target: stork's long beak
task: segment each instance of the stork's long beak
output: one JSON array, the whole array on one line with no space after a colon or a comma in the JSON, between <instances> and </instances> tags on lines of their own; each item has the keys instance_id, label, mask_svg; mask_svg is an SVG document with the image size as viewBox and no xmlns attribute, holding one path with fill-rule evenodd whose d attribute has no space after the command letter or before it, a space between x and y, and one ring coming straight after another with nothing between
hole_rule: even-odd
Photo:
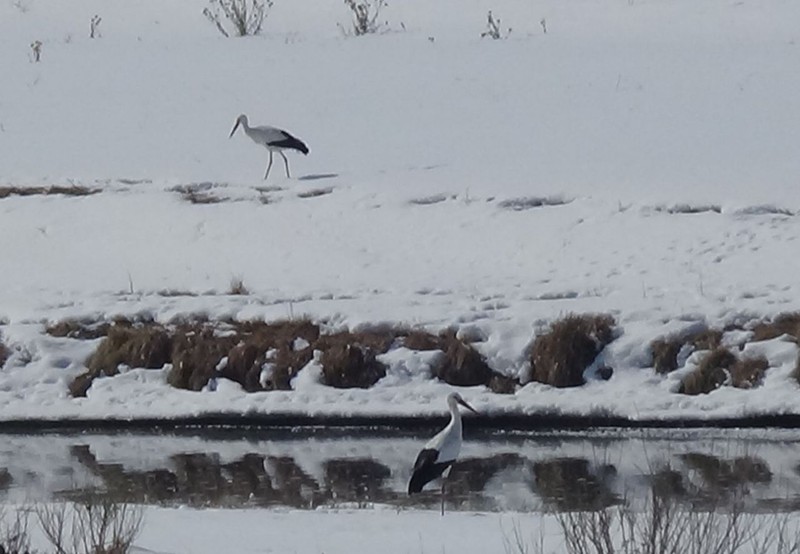
<instances>
[{"instance_id":1,"label":"stork's long beak","mask_svg":"<svg viewBox=\"0 0 800 554\"><path fill-rule=\"evenodd\" d=\"M235 132L237 130L240 123L239 120L237 120L229 136L229 138L231 138Z\"/></svg>"},{"instance_id":2,"label":"stork's long beak","mask_svg":"<svg viewBox=\"0 0 800 554\"><path fill-rule=\"evenodd\" d=\"M458 397L457 402L469 410L476 414L478 414L478 412L464 400Z\"/></svg>"}]
</instances>

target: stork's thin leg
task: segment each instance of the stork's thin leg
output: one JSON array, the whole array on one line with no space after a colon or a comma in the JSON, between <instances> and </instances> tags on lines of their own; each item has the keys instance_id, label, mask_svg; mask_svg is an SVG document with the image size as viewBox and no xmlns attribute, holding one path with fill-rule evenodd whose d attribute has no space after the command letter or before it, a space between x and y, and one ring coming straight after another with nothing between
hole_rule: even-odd
<instances>
[{"instance_id":1,"label":"stork's thin leg","mask_svg":"<svg viewBox=\"0 0 800 554\"><path fill-rule=\"evenodd\" d=\"M441 496L441 516L444 516L445 504L445 479L442 479Z\"/></svg>"},{"instance_id":2,"label":"stork's thin leg","mask_svg":"<svg viewBox=\"0 0 800 554\"><path fill-rule=\"evenodd\" d=\"M286 174L287 178L290 178L289 168L288 163L288 161L286 157L280 149L279 152L279 153L283 158L285 164Z\"/></svg>"},{"instance_id":3,"label":"stork's thin leg","mask_svg":"<svg viewBox=\"0 0 800 554\"><path fill-rule=\"evenodd\" d=\"M269 161L264 178L264 180L266 180L269 174L272 165L273 159L273 154L271 150L269 152Z\"/></svg>"}]
</instances>

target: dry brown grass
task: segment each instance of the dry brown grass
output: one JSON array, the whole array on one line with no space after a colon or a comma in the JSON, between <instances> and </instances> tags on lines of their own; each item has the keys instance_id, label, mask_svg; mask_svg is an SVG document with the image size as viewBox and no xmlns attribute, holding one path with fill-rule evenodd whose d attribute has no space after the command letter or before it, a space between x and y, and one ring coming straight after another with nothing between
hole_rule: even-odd
<instances>
[{"instance_id":1,"label":"dry brown grass","mask_svg":"<svg viewBox=\"0 0 800 554\"><path fill-rule=\"evenodd\" d=\"M652 341L650 345L650 349L652 354L652 363L656 373L663 374L671 372L678 368L678 363L677 359L680 351L684 343L682 340L675 338L659 338Z\"/></svg>"},{"instance_id":2,"label":"dry brown grass","mask_svg":"<svg viewBox=\"0 0 800 554\"><path fill-rule=\"evenodd\" d=\"M429 351L441 349L441 341L439 337L427 332L419 330L411 330L402 336L402 344L407 348L420 351Z\"/></svg>"},{"instance_id":3,"label":"dry brown grass","mask_svg":"<svg viewBox=\"0 0 800 554\"><path fill-rule=\"evenodd\" d=\"M320 327L308 319L299 320L284 320L268 323L261 321L252 321L232 323L239 339L237 345L228 355L228 362L220 372L221 376L240 383L247 391L264 390L289 390L291 381L301 369L310 362L313 357L314 345L320 337ZM272 368L271 377L266 383L260 383L261 369L266 364L270 364Z\"/></svg>"},{"instance_id":4,"label":"dry brown grass","mask_svg":"<svg viewBox=\"0 0 800 554\"><path fill-rule=\"evenodd\" d=\"M76 397L85 396L93 380L100 376L112 376L117 374L119 365L123 364L135 368L159 369L171 360L172 339L164 328L157 324L137 325L118 324L107 328L107 335L96 351L86 362L87 371L74 379L69 386L70 394Z\"/></svg>"},{"instance_id":5,"label":"dry brown grass","mask_svg":"<svg viewBox=\"0 0 800 554\"><path fill-rule=\"evenodd\" d=\"M713 350L720 346L723 332L713 329L705 329L700 331L696 331L691 333L659 338L651 342L650 347L652 355L652 363L656 373L665 374L678 369L678 356L684 345L691 345L694 350Z\"/></svg>"},{"instance_id":6,"label":"dry brown grass","mask_svg":"<svg viewBox=\"0 0 800 554\"><path fill-rule=\"evenodd\" d=\"M63 337L82 340L88 340L95 339L106 336L111 326L110 322L101 322L88 320L66 319L46 325L45 332L49 335L55 337Z\"/></svg>"},{"instance_id":7,"label":"dry brown grass","mask_svg":"<svg viewBox=\"0 0 800 554\"><path fill-rule=\"evenodd\" d=\"M168 376L168 382L174 387L197 391L202 389L215 374L218 365L237 343L237 337L232 335L221 336L217 333L214 325L206 323L182 324L172 332L173 347L170 354L171 369Z\"/></svg>"},{"instance_id":8,"label":"dry brown grass","mask_svg":"<svg viewBox=\"0 0 800 554\"><path fill-rule=\"evenodd\" d=\"M765 373L769 366L768 360L765 357L741 358L730 368L731 379L733 387L748 389L756 387L762 383Z\"/></svg>"},{"instance_id":9,"label":"dry brown grass","mask_svg":"<svg viewBox=\"0 0 800 554\"><path fill-rule=\"evenodd\" d=\"M13 196L55 195L74 196L86 196L95 194L101 192L100 189L92 189L84 186L73 185L69 186L41 186L27 187L5 186L0 187L0 199L4 199Z\"/></svg>"},{"instance_id":10,"label":"dry brown grass","mask_svg":"<svg viewBox=\"0 0 800 554\"><path fill-rule=\"evenodd\" d=\"M505 394L512 394L520 384L518 380L493 371L484 358L471 344L457 337L455 332L447 329L438 335L434 335L425 331L415 329L404 332L401 336L402 345L409 349L422 351L441 350L445 355L432 367L432 373L439 379L456 386L466 386L485 385L495 392Z\"/></svg>"},{"instance_id":11,"label":"dry brown grass","mask_svg":"<svg viewBox=\"0 0 800 554\"><path fill-rule=\"evenodd\" d=\"M708 393L722 386L727 382L732 386L739 388L753 388L760 384L769 365L767 359L760 357L744 358L740 359L726 347L718 347L704 356L696 370L685 377L679 387L679 393L693 395Z\"/></svg>"},{"instance_id":12,"label":"dry brown grass","mask_svg":"<svg viewBox=\"0 0 800 554\"><path fill-rule=\"evenodd\" d=\"M728 377L728 371L737 361L736 356L727 349L723 347L719 347L706 355L701 361L696 370L689 374L682 380L678 392L683 394L694 395L708 393L722 386Z\"/></svg>"},{"instance_id":13,"label":"dry brown grass","mask_svg":"<svg viewBox=\"0 0 800 554\"><path fill-rule=\"evenodd\" d=\"M326 384L338 388L369 388L386 375L386 366L376 360L374 351L365 349L358 345L347 344L345 345L336 345L324 351L322 355L321 362L323 369L323 379Z\"/></svg>"},{"instance_id":14,"label":"dry brown grass","mask_svg":"<svg viewBox=\"0 0 800 554\"><path fill-rule=\"evenodd\" d=\"M249 289L245 285L241 277L235 277L231 279L229 291L228 294L233 295L249 295L250 293Z\"/></svg>"},{"instance_id":15,"label":"dry brown grass","mask_svg":"<svg viewBox=\"0 0 800 554\"><path fill-rule=\"evenodd\" d=\"M89 371L112 375L116 374L119 365L124 364L130 367L154 369L160 368L170 361L170 354L172 343L171 338L165 328L157 324L141 326L132 326L116 325L109 328L105 339L94 353L87 361L87 367Z\"/></svg>"},{"instance_id":16,"label":"dry brown grass","mask_svg":"<svg viewBox=\"0 0 800 554\"><path fill-rule=\"evenodd\" d=\"M717 348L721 345L722 337L722 332L715 329L707 329L689 337L689 342L693 345L696 350L713 350Z\"/></svg>"},{"instance_id":17,"label":"dry brown grass","mask_svg":"<svg viewBox=\"0 0 800 554\"><path fill-rule=\"evenodd\" d=\"M441 363L433 367L434 376L452 385L463 386L488 385L494 375L494 373L482 355L471 345L464 342L457 338L455 332L450 331L440 335L441 349L445 354Z\"/></svg>"},{"instance_id":18,"label":"dry brown grass","mask_svg":"<svg viewBox=\"0 0 800 554\"><path fill-rule=\"evenodd\" d=\"M192 319L164 325L153 322L133 322L121 320L110 326L70 321L52 325L52 331L62 336L93 338L106 329L107 336L87 362L88 371L76 379L69 388L74 396L84 396L94 378L103 375L115 375L120 363L132 367L159 368L172 363L168 381L174 387L200 391L216 375L239 383L247 391L290 389L290 382L313 358L315 351L320 351L324 384L338 388L370 387L386 374L386 368L376 357L399 343L407 347L423 350L441 349L444 353L433 369L434 376L456 385L486 385L498 392L513 392L519 384L517 380L493 372L484 359L472 346L457 338L453 331L436 335L400 326L322 334L319 326L309 320L275 321L228 321L214 322ZM261 382L264 367L269 367L268 378Z\"/></svg>"},{"instance_id":19,"label":"dry brown grass","mask_svg":"<svg viewBox=\"0 0 800 554\"><path fill-rule=\"evenodd\" d=\"M770 340L786 334L792 337L796 340L800 340L800 312L789 312L778 315L771 321L759 323L752 328L754 341Z\"/></svg>"},{"instance_id":20,"label":"dry brown grass","mask_svg":"<svg viewBox=\"0 0 800 554\"><path fill-rule=\"evenodd\" d=\"M558 387L568 387L584 385L583 371L593 363L597 356L614 338L613 329L615 321L612 316L605 314L586 314L584 315L570 315L553 323L549 332L536 337L531 353L532 380Z\"/></svg>"}]
</instances>

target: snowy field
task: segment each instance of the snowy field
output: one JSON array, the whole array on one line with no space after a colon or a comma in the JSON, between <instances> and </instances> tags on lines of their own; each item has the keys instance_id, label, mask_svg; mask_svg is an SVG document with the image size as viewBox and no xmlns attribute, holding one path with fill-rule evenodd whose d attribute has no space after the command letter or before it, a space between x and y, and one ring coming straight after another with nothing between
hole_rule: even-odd
<instances>
[{"instance_id":1,"label":"snowy field","mask_svg":"<svg viewBox=\"0 0 800 554\"><path fill-rule=\"evenodd\" d=\"M302 378L294 391L246 394L231 384L211 393L178 392L165 384L166 370L134 370L94 383L86 399L69 399L66 388L97 344L45 336L44 323L69 318L151 315L161 322L188 315L268 319L307 316L336 328L395 322L431 329L457 327L486 337L476 345L494 369L510 375L525 374L528 343L549 322L568 313L613 313L622 334L603 354L614 378L565 391L530 383L513 395L500 397L478 387L462 392L483 413L617 415L634 419L744 417L761 414L799 414L798 383L790 378L799 348L784 338L748 345L746 352L765 354L771 366L762 386L753 390L726 388L692 398L674 392L697 358L666 377L654 373L647 345L657 337L702 324L720 328L798 310L800 143L800 4L793 0L411 0L391 3L384 11L385 33L345 38L350 13L340 0L276 0L259 37L226 39L203 17L204 0L0 0L0 186L80 185L101 191L91 196L12 196L0 199L0 334L13 353L0 372L0 418L139 418L223 412L256 413L429 415L442 412L448 386L429 379L424 359L408 352L389 352L389 376L369 391L339 391ZM289 155L293 178L285 178L280 158L264 183L267 153L241 134L227 138L240 112L254 123L284 127L309 144L309 156ZM481 39L489 9L513 30L506 40ZM219 203L193 204L175 190L188 185ZM241 279L250 295L227 295L234 279ZM87 37L93 15L101 15L100 38ZM34 64L31 43L41 41L41 60Z\"/></svg>"}]
</instances>

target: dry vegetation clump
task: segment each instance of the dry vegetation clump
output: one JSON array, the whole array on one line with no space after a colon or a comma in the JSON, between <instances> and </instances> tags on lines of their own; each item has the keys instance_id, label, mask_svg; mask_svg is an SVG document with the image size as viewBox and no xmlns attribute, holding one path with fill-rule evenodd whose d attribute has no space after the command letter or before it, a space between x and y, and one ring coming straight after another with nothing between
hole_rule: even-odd
<instances>
[{"instance_id":1,"label":"dry vegetation clump","mask_svg":"<svg viewBox=\"0 0 800 554\"><path fill-rule=\"evenodd\" d=\"M233 295L249 295L250 293L249 289L245 285L241 277L235 277L231 279L229 291L228 294Z\"/></svg>"},{"instance_id":2,"label":"dry vegetation clump","mask_svg":"<svg viewBox=\"0 0 800 554\"><path fill-rule=\"evenodd\" d=\"M2 368L10 355L10 353L8 347L6 347L4 343L0 342L0 368Z\"/></svg>"},{"instance_id":3,"label":"dry vegetation clump","mask_svg":"<svg viewBox=\"0 0 800 554\"><path fill-rule=\"evenodd\" d=\"M678 392L684 394L695 395L708 393L726 384L739 388L752 388L759 385L769 365L767 360L763 357L747 358L740 359L725 347L717 347L702 358L696 369L682 380Z\"/></svg>"},{"instance_id":4,"label":"dry vegetation clump","mask_svg":"<svg viewBox=\"0 0 800 554\"><path fill-rule=\"evenodd\" d=\"M114 500L91 493L74 502L46 503L35 506L34 511L43 537L56 554L129 554L133 549L133 544L141 529L143 522L143 508L132 504L115 502Z\"/></svg>"},{"instance_id":5,"label":"dry vegetation clump","mask_svg":"<svg viewBox=\"0 0 800 554\"><path fill-rule=\"evenodd\" d=\"M454 331L448 331L440 335L441 350L445 353L441 363L433 368L435 376L441 380L453 385L462 386L472 386L482 384L488 384L494 374L482 355L472 346L458 339Z\"/></svg>"},{"instance_id":6,"label":"dry vegetation clump","mask_svg":"<svg viewBox=\"0 0 800 554\"><path fill-rule=\"evenodd\" d=\"M321 362L323 369L323 377L325 384L338 388L369 388L386 375L386 366L377 360L373 351L353 344L343 344L334 346L324 351L321 358Z\"/></svg>"},{"instance_id":7,"label":"dry vegetation clump","mask_svg":"<svg viewBox=\"0 0 800 554\"><path fill-rule=\"evenodd\" d=\"M249 322L211 322L193 319L166 326L156 323L118 323L110 328L107 336L87 362L88 371L76 379L69 388L74 396L84 396L93 379L101 375L115 375L120 364L132 367L157 369L172 364L167 381L174 387L197 391L205 387L212 377L219 376L233 380L249 391L279 388L288 389L291 378L312 359L313 351L310 345L319 338L319 327L309 321ZM271 382L260 384L261 371L265 364L273 365ZM305 340L302 348L295 347L297 338Z\"/></svg>"},{"instance_id":8,"label":"dry vegetation clump","mask_svg":"<svg viewBox=\"0 0 800 554\"><path fill-rule=\"evenodd\" d=\"M351 10L353 19L352 22L352 33L356 36L361 36L378 32L387 23L378 21L381 10L388 5L386 0L344 0L345 5ZM341 27L345 35L350 35L348 31Z\"/></svg>"},{"instance_id":9,"label":"dry vegetation clump","mask_svg":"<svg viewBox=\"0 0 800 554\"><path fill-rule=\"evenodd\" d=\"M613 328L615 324L614 318L608 314L570 315L554 323L548 333L535 337L530 357L533 380L557 387L568 387L584 385L583 373L595 360L597 356L614 338Z\"/></svg>"},{"instance_id":10,"label":"dry vegetation clump","mask_svg":"<svg viewBox=\"0 0 800 554\"><path fill-rule=\"evenodd\" d=\"M428 332L414 329L408 331L401 336L402 345L411 350L424 351L441 350L441 341L439 337Z\"/></svg>"},{"instance_id":11,"label":"dry vegetation clump","mask_svg":"<svg viewBox=\"0 0 800 554\"><path fill-rule=\"evenodd\" d=\"M208 20L213 23L224 37L236 36L242 37L256 35L260 33L265 19L269 10L273 4L272 0L210 0L208 7L204 8L203 13Z\"/></svg>"},{"instance_id":12,"label":"dry vegetation clump","mask_svg":"<svg viewBox=\"0 0 800 554\"><path fill-rule=\"evenodd\" d=\"M152 325L132 326L116 325L110 328L106 337L95 352L87 361L87 367L89 371L111 375L116 374L121 363L131 367L138 368L157 369L162 367L169 362L172 343L171 338L165 328L157 324Z\"/></svg>"},{"instance_id":13,"label":"dry vegetation clump","mask_svg":"<svg viewBox=\"0 0 800 554\"><path fill-rule=\"evenodd\" d=\"M177 388L199 391L204 387L215 374L220 361L225 357L238 342L234 335L220 336L217 332L214 325L206 323L188 323L180 325L172 331L172 339L173 345L170 355L170 362L172 366L167 378L169 384Z\"/></svg>"},{"instance_id":14,"label":"dry vegetation clump","mask_svg":"<svg viewBox=\"0 0 800 554\"><path fill-rule=\"evenodd\" d=\"M324 384L339 388L368 388L386 375L387 367L376 358L398 344L414 350L441 350L444 354L436 359L432 372L437 378L458 386L486 385L496 392L512 393L519 384L517 380L494 372L481 354L450 330L438 335L397 326L322 334L320 326L308 320L277 321L269 323L261 321L227 321L215 322L193 319L165 325L154 322L135 322L120 320L111 325L87 322L65 321L47 327L53 335L80 338L95 338L106 335L96 351L87 361L87 371L75 379L69 388L73 396L84 396L95 377L116 375L121 364L136 368L161 368L171 363L167 380L174 387L197 391L203 389L213 377L222 377L238 383L248 392L267 390L289 390L291 381L319 352Z\"/></svg>"},{"instance_id":15,"label":"dry vegetation clump","mask_svg":"<svg viewBox=\"0 0 800 554\"><path fill-rule=\"evenodd\" d=\"M252 321L231 323L237 336L237 343L227 356L228 360L224 367L220 370L219 375L239 383L249 392L261 390L289 390L291 381L301 369L313 359L313 346L320 337L320 327L307 319L300 320L286 320L269 323L261 321ZM262 371L266 367L271 368L265 380L261 380Z\"/></svg>"},{"instance_id":16,"label":"dry vegetation clump","mask_svg":"<svg viewBox=\"0 0 800 554\"><path fill-rule=\"evenodd\" d=\"M760 385L769 366L768 360L764 357L740 358L730 369L731 383L734 387L747 389L756 387Z\"/></svg>"},{"instance_id":17,"label":"dry vegetation clump","mask_svg":"<svg viewBox=\"0 0 800 554\"><path fill-rule=\"evenodd\" d=\"M118 367L122 364L136 368L159 369L169 362L172 344L171 338L165 329L157 324L151 324L138 326L119 324L108 328L108 334L95 352L86 362L87 371L75 378L69 386L70 394L75 397L85 396L93 380L100 376L113 376L119 373Z\"/></svg>"},{"instance_id":18,"label":"dry vegetation clump","mask_svg":"<svg viewBox=\"0 0 800 554\"><path fill-rule=\"evenodd\" d=\"M452 385L461 386L485 385L495 393L512 394L520 384L517 379L495 372L488 364L483 356L469 342L457 337L454 330L444 330L438 335L419 330L410 330L401 335L402 345L409 349L422 351L441 350L444 354L432 368L432 373L439 379Z\"/></svg>"},{"instance_id":19,"label":"dry vegetation clump","mask_svg":"<svg viewBox=\"0 0 800 554\"><path fill-rule=\"evenodd\" d=\"M684 343L681 339L665 337L656 339L651 342L650 347L652 355L652 364L657 374L663 374L671 372L678 368L678 357L681 349Z\"/></svg>"},{"instance_id":20,"label":"dry vegetation clump","mask_svg":"<svg viewBox=\"0 0 800 554\"><path fill-rule=\"evenodd\" d=\"M47 324L44 331L50 336L76 339L83 340L90 340L100 338L107 335L112 324L107 322L71 319L67 319Z\"/></svg>"},{"instance_id":21,"label":"dry vegetation clump","mask_svg":"<svg viewBox=\"0 0 800 554\"><path fill-rule=\"evenodd\" d=\"M323 383L338 388L368 388L386 375L386 366L375 358L379 355L386 353L404 330L392 327L354 331L345 331L321 336L314 345L314 349L322 351L321 363L323 370Z\"/></svg>"},{"instance_id":22,"label":"dry vegetation clump","mask_svg":"<svg viewBox=\"0 0 800 554\"><path fill-rule=\"evenodd\" d=\"M689 345L695 350L713 350L720 346L722 338L722 332L714 329L706 329L685 334L659 338L651 342L650 347L652 354L652 361L655 371L660 374L670 373L678 368L678 357L680 352L685 345Z\"/></svg>"},{"instance_id":23,"label":"dry vegetation clump","mask_svg":"<svg viewBox=\"0 0 800 554\"><path fill-rule=\"evenodd\" d=\"M790 312L778 315L775 319L769 322L761 322L754 326L752 330L753 336L752 340L757 341L770 340L786 334L792 337L796 340L800 340L800 312Z\"/></svg>"},{"instance_id":24,"label":"dry vegetation clump","mask_svg":"<svg viewBox=\"0 0 800 554\"><path fill-rule=\"evenodd\" d=\"M727 349L723 347L719 347L707 354L702 360L695 371L686 376L682 381L678 390L679 393L693 395L708 393L718 388L724 384L728 378L728 370L735 364L737 360L736 356Z\"/></svg>"},{"instance_id":25,"label":"dry vegetation clump","mask_svg":"<svg viewBox=\"0 0 800 554\"><path fill-rule=\"evenodd\" d=\"M74 196L86 196L99 193L101 189L91 189L84 186L72 185L70 186L45 186L27 187L5 186L0 187L0 199L4 199L13 196L55 195Z\"/></svg>"},{"instance_id":26,"label":"dry vegetation clump","mask_svg":"<svg viewBox=\"0 0 800 554\"><path fill-rule=\"evenodd\" d=\"M29 530L29 512L24 508L8 508L4 506L0 506L0 554L33 554L36 552L31 549L31 534ZM0 477L4 474L0 472Z\"/></svg>"}]
</instances>

